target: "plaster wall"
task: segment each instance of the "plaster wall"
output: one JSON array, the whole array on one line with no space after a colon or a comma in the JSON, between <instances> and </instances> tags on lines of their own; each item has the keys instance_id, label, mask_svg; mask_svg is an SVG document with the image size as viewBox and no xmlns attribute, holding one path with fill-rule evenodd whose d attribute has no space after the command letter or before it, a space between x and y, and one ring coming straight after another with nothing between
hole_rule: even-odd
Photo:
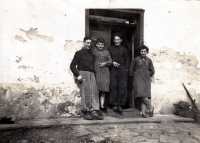
<instances>
[{"instance_id":1,"label":"plaster wall","mask_svg":"<svg viewBox=\"0 0 200 143\"><path fill-rule=\"evenodd\" d=\"M165 114L172 113L174 109L173 103L182 100L190 102L182 86L183 81L198 105L200 101L199 77L200 43L199 35L200 31L200 18L199 1L141 1L117 0L109 1L107 0L97 1L61 0L46 0L38 1L24 0L20 1L14 0L8 0L6 1L0 1L0 75L0 110L3 116L12 116L15 120L35 118L43 118L78 115L80 104L80 97L79 90L74 81L72 73L69 69L69 65L76 51L82 48L82 40L85 34L85 8L140 8L145 9L144 22L144 38L146 45L150 47L150 52L148 56L152 59L155 67L156 73L152 80L152 102L155 107L155 112Z\"/></svg>"}]
</instances>

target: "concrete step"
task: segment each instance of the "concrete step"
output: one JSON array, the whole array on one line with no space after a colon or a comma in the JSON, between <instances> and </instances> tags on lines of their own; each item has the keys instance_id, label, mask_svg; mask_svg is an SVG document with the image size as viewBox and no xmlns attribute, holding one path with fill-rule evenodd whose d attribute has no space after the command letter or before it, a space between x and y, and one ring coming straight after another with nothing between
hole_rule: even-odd
<instances>
[{"instance_id":1,"label":"concrete step","mask_svg":"<svg viewBox=\"0 0 200 143\"><path fill-rule=\"evenodd\" d=\"M194 119L189 118L185 118L173 115L165 115L155 114L154 117L148 118L136 117L138 118L118 118L109 116L105 116L104 119L105 120L85 120L82 118L65 118L47 119L29 120L23 120L16 122L14 123L16 124L0 124L0 131L4 130L8 130L24 128L42 128L47 127L64 126L62 125L70 126L74 126L85 125L85 126L89 125L93 125L112 124L125 124L144 123L161 123L172 122L170 123L179 122L194 122Z\"/></svg>"}]
</instances>

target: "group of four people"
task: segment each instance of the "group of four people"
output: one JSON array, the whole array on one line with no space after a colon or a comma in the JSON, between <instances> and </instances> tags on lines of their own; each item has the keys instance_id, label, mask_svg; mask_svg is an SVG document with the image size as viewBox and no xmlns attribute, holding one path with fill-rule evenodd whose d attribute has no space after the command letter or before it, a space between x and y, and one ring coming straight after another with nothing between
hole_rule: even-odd
<instances>
[{"instance_id":1,"label":"group of four people","mask_svg":"<svg viewBox=\"0 0 200 143\"><path fill-rule=\"evenodd\" d=\"M123 110L122 106L125 104L126 98L127 82L128 72L132 76L134 76L134 96L142 99L141 105L142 109L142 117L146 118L148 115L145 114L145 109L147 105L151 111L149 116L153 116L153 111L154 109L149 100L151 96L151 89L150 76L154 76L154 69L153 64L150 58L146 57L146 55L148 52L148 48L144 45L140 46L141 50L140 49L141 56L135 58L131 63L129 68L129 58L127 49L121 45L122 39L121 35L116 33L113 38L115 45L108 48L108 50L105 49L105 42L103 38L98 38L95 43L93 48L91 38L85 37L83 41L83 48L75 53L74 57L70 65L70 68L76 78L78 85L80 89L81 99L81 110L83 113L85 119L102 119L102 115L99 111L100 109L104 109L104 105L105 97L109 91L110 96L109 101L114 111L122 115L123 114Z\"/></svg>"}]
</instances>

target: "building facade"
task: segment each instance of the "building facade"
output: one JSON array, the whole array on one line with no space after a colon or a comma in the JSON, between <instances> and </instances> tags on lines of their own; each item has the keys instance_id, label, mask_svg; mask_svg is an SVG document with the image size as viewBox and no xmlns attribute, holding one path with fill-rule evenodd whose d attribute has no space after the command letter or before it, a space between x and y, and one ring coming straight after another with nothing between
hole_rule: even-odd
<instances>
[{"instance_id":1,"label":"building facade","mask_svg":"<svg viewBox=\"0 0 200 143\"><path fill-rule=\"evenodd\" d=\"M82 48L82 39L90 29L87 29L87 9L117 9L128 10L141 9L143 13L142 39L137 39L136 44L142 40L149 47L150 52L147 56L151 58L154 64L156 73L152 79L152 103L155 107L155 113L162 114L172 114L174 111L173 103L181 100L190 102L182 85L184 83L195 100L198 107L200 103L200 90L198 86L200 83L200 66L199 62L200 58L200 41L199 37L200 29L200 18L199 1L164 1L160 2L156 1L124 1L120 0L110 1L109 0L99 1L92 0L87 2L67 0L49 1L45 0L41 1L33 1L29 0L25 1L9 0L4 2L0 2L0 71L0 108L1 116L10 116L15 120L39 118L54 118L64 116L73 116L79 114L80 98L79 89L75 83L73 76L69 68L69 65L76 51ZM136 22L134 21L127 23L131 28L130 23Z\"/></svg>"}]
</instances>

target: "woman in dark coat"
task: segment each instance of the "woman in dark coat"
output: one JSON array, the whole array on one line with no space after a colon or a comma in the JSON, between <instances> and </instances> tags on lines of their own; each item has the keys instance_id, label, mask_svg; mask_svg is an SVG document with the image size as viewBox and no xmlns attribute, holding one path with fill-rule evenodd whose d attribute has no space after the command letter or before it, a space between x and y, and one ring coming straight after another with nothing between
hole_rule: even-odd
<instances>
[{"instance_id":1,"label":"woman in dark coat","mask_svg":"<svg viewBox=\"0 0 200 143\"><path fill-rule=\"evenodd\" d=\"M140 56L136 57L132 62L130 66L129 72L130 76L134 76L133 84L134 96L136 98L141 98L142 116L142 117L146 118L149 117L145 114L146 106L148 106L150 110L150 112L149 116L152 117L154 108L151 104L150 100L149 100L151 97L151 81L150 77L152 77L153 76L155 72L153 64L151 59L146 56L146 55L149 51L148 47L144 45L141 45L140 48Z\"/></svg>"},{"instance_id":2,"label":"woman in dark coat","mask_svg":"<svg viewBox=\"0 0 200 143\"><path fill-rule=\"evenodd\" d=\"M100 98L100 102L101 108L104 108L105 94L107 92L109 92L110 82L110 76L109 67L112 63L112 60L109 52L105 48L105 43L104 39L100 38L98 38L95 45L93 52L93 53L95 57L95 75L97 84L97 88L99 91Z\"/></svg>"}]
</instances>

